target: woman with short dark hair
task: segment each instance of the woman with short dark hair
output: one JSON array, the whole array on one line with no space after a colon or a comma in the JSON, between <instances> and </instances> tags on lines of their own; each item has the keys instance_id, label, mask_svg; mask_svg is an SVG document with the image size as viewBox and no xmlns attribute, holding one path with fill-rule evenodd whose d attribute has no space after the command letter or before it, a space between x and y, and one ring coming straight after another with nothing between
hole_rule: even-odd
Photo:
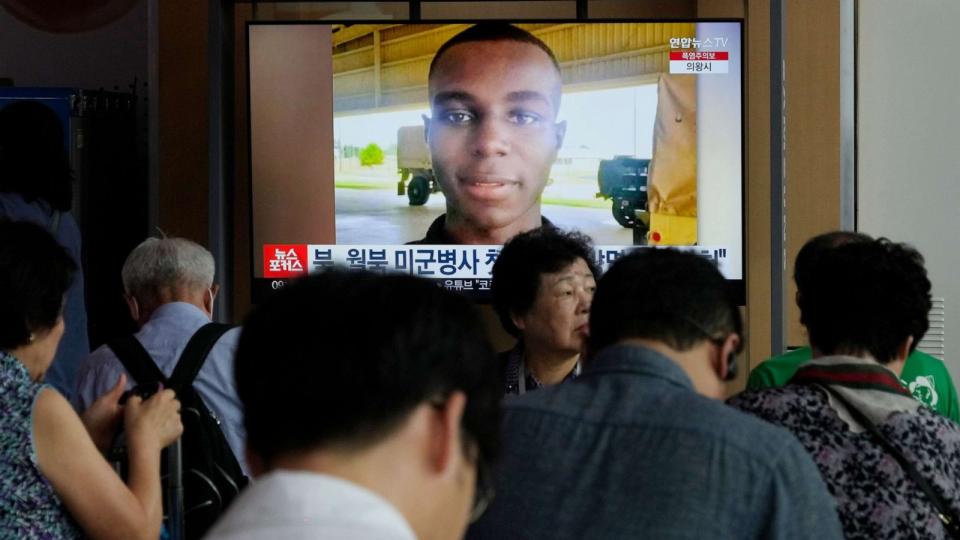
<instances>
[{"instance_id":1,"label":"woman with short dark hair","mask_svg":"<svg viewBox=\"0 0 960 540\"><path fill-rule=\"evenodd\" d=\"M80 419L64 397L42 382L64 333L63 301L77 267L70 256L47 231L31 223L0 220L0 355L0 538L49 538L142 539L157 540L161 526L160 451L180 435L179 405L170 389L158 392L146 400L132 396L123 407L118 404L126 382L122 375L112 390L96 401ZM129 456L129 480L126 486L100 452L108 448L114 431L122 418L125 426Z\"/></svg>"},{"instance_id":2,"label":"woman with short dark hair","mask_svg":"<svg viewBox=\"0 0 960 540\"><path fill-rule=\"evenodd\" d=\"M492 287L493 305L505 330L518 339L515 348L500 355L506 394L519 394L576 377L580 372L579 358L589 332L588 323L589 311L599 272L594 260L594 250L590 238L578 232L567 232L551 226L545 226L515 236L504 245L492 269Z\"/></svg>"},{"instance_id":3,"label":"woman with short dark hair","mask_svg":"<svg viewBox=\"0 0 960 540\"><path fill-rule=\"evenodd\" d=\"M931 304L931 286L920 254L910 246L866 237L831 247L820 246L815 257L805 257L802 275L798 268L797 282L801 290L797 300L813 352L813 359L799 368L789 382L781 388L745 392L729 401L733 406L790 430L809 451L837 504L838 513L847 539L899 538L911 539L960 538L960 528L950 533L943 519L956 521L960 515L960 426L918 402L898 378L906 359L926 332ZM809 254L813 239L801 252Z\"/></svg>"}]
</instances>

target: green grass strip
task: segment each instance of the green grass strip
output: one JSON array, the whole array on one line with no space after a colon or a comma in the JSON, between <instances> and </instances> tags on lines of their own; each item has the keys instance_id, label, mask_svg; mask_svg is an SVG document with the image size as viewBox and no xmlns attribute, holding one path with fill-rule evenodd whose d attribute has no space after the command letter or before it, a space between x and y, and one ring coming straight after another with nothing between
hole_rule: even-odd
<instances>
[{"instance_id":1,"label":"green grass strip","mask_svg":"<svg viewBox=\"0 0 960 540\"><path fill-rule=\"evenodd\" d=\"M371 190L391 189L396 190L396 183L380 183L382 184L366 182L335 182L335 188L348 189Z\"/></svg>"},{"instance_id":2,"label":"green grass strip","mask_svg":"<svg viewBox=\"0 0 960 540\"><path fill-rule=\"evenodd\" d=\"M561 206L583 208L588 208L607 209L611 208L612 203L610 200L598 199L600 198L587 200L581 199L556 198L550 197L543 197L541 201L543 205Z\"/></svg>"}]
</instances>

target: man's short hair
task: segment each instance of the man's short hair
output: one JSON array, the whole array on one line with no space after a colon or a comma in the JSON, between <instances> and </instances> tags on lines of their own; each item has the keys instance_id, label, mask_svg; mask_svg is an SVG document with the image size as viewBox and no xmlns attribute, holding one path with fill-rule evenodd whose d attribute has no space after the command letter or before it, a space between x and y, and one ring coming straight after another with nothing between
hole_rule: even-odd
<instances>
[{"instance_id":1,"label":"man's short hair","mask_svg":"<svg viewBox=\"0 0 960 540\"><path fill-rule=\"evenodd\" d=\"M482 464L494 459L499 443L499 391L494 354L476 310L467 299L420 278L401 275L378 275L367 272L333 269L295 281L252 312L244 324L236 356L237 391L244 408L248 448L266 463L283 454L327 447L366 448L388 438L418 405L441 401L454 391L463 391L467 399L461 423L467 449L475 449Z\"/></svg>"},{"instance_id":2,"label":"man's short hair","mask_svg":"<svg viewBox=\"0 0 960 540\"><path fill-rule=\"evenodd\" d=\"M802 323L807 329L811 345L824 354L869 354L880 363L889 363L895 356L897 349L908 336L914 337L913 348L926 333L931 305L931 285L924 267L923 257L912 247L883 238L876 240L852 242L824 251L808 270L804 288L798 299Z\"/></svg>"},{"instance_id":3,"label":"man's short hair","mask_svg":"<svg viewBox=\"0 0 960 540\"><path fill-rule=\"evenodd\" d=\"M742 335L742 319L725 280L713 263L696 254L670 249L648 248L636 250L616 260L599 282L591 307L589 349L593 353L625 339L641 338L659 341L678 351L686 351L705 340L721 339L732 333Z\"/></svg>"},{"instance_id":4,"label":"man's short hair","mask_svg":"<svg viewBox=\"0 0 960 540\"><path fill-rule=\"evenodd\" d=\"M140 244L128 255L121 272L125 292L143 302L157 301L160 291L183 288L194 290L207 288L212 285L215 273L214 259L210 252L195 242L182 238L168 237L170 238L149 238Z\"/></svg>"},{"instance_id":5,"label":"man's short hair","mask_svg":"<svg viewBox=\"0 0 960 540\"><path fill-rule=\"evenodd\" d=\"M513 322L512 315L525 315L534 304L538 291L542 274L558 272L575 263L578 258L585 261L595 279L599 279L599 270L594 260L593 244L589 237L576 231L567 232L551 226L545 226L516 235L504 245L492 269L492 302L502 325L512 336L519 337L520 331Z\"/></svg>"},{"instance_id":6,"label":"man's short hair","mask_svg":"<svg viewBox=\"0 0 960 540\"><path fill-rule=\"evenodd\" d=\"M873 240L870 236L859 232L843 231L831 231L814 237L807 241L797 254L794 265L794 280L800 294L808 284L808 276L812 273L812 269L821 255L834 248L845 244L859 242L869 242Z\"/></svg>"},{"instance_id":7,"label":"man's short hair","mask_svg":"<svg viewBox=\"0 0 960 540\"><path fill-rule=\"evenodd\" d=\"M31 333L51 329L61 315L65 295L72 282L77 265L64 248L44 229L32 223L0 220L0 296L4 305L0 311L0 350L8 351L27 344Z\"/></svg>"},{"instance_id":8,"label":"man's short hair","mask_svg":"<svg viewBox=\"0 0 960 540\"><path fill-rule=\"evenodd\" d=\"M453 36L438 49L429 67L428 80L432 79L435 68L440 58L449 48L459 44L474 42L493 41L513 41L531 44L539 48L547 54L558 73L561 71L559 63L551 49L541 40L529 32L511 24L503 23L478 23ZM479 58L478 63L483 61Z\"/></svg>"}]
</instances>

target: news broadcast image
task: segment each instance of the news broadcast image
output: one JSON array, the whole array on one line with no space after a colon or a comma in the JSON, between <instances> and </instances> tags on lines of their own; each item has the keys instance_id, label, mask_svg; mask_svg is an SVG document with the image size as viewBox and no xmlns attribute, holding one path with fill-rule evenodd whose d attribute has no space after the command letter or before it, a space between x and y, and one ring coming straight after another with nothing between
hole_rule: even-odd
<instances>
[{"instance_id":1,"label":"news broadcast image","mask_svg":"<svg viewBox=\"0 0 960 540\"><path fill-rule=\"evenodd\" d=\"M326 22L294 24L253 23L248 27L251 148L252 250L255 282L290 278L334 264L423 275L458 290L486 290L499 245L414 245L448 206L425 132L425 120L434 115L428 95L428 69L438 47L471 24L351 24ZM549 46L559 63L562 88L556 120L566 126L539 200L541 215L557 226L587 233L597 246L597 260L603 268L625 250L654 246L678 246L714 259L728 280L743 279L743 151L741 22L515 22Z\"/></svg>"}]
</instances>

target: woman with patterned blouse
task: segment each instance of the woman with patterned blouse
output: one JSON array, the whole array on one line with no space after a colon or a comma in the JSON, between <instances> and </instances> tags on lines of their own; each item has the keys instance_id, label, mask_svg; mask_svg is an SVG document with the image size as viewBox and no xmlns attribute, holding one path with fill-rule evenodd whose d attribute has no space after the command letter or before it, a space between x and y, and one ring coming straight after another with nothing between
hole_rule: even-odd
<instances>
[{"instance_id":1,"label":"woman with patterned blouse","mask_svg":"<svg viewBox=\"0 0 960 540\"><path fill-rule=\"evenodd\" d=\"M960 515L960 426L917 402L897 378L907 357L916 346L915 336L923 336L927 329L931 286L920 254L908 245L868 239L821 250L813 257L802 249L797 259L808 259L802 276L796 275L801 294L797 300L814 355L784 387L743 393L729 400L733 406L791 430L810 452L835 500L846 537L853 539L926 539L951 538L932 500L869 428L870 423L907 460L947 507L947 514Z\"/></svg>"},{"instance_id":2,"label":"woman with patterned blouse","mask_svg":"<svg viewBox=\"0 0 960 540\"><path fill-rule=\"evenodd\" d=\"M146 400L132 396L122 408L118 403L125 385L123 377L80 418L61 394L40 382L53 359L64 330L62 307L76 267L70 256L45 230L31 223L0 221L0 362L0 538L37 539L79 538L156 540L159 536L162 516L160 480L160 451L180 435L179 403L168 389ZM124 422L130 459L129 481L126 486L97 449L106 449L121 418Z\"/></svg>"}]
</instances>

